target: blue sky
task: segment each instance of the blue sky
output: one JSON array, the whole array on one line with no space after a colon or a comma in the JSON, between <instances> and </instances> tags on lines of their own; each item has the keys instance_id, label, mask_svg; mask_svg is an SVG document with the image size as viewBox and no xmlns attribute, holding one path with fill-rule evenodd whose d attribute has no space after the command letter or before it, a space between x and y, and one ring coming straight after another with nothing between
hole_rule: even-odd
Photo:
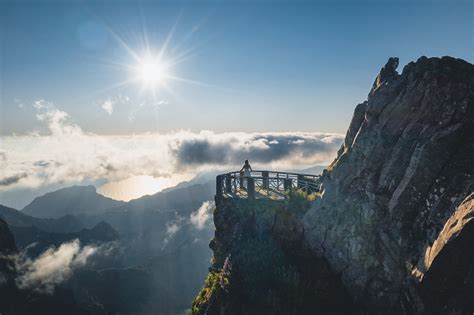
<instances>
[{"instance_id":1,"label":"blue sky","mask_svg":"<svg viewBox=\"0 0 474 315\"><path fill-rule=\"evenodd\" d=\"M328 1L299 2L265 1L178 1L155 2L121 1L4 1L0 3L1 54L0 132L4 135L15 133L20 134L41 128L31 104L38 99L47 100L69 114L84 130L101 134L123 134L147 132L170 132L184 129L198 132L205 129L217 132L234 131L255 132L270 131L345 132L356 104L364 100L376 74L390 56L400 56L401 66L422 55L435 56L452 55L472 62L474 50L472 1ZM123 65L132 65L134 61L117 38L139 54L144 51L146 34L151 48L159 50L174 28L165 57L172 59L182 53L187 58L172 68L173 75L202 83L168 82L174 93L161 89L154 98L135 83L112 88L116 83L129 79L130 71ZM107 100L114 102L114 112L110 115L100 107Z\"/></svg>"},{"instance_id":2,"label":"blue sky","mask_svg":"<svg viewBox=\"0 0 474 315\"><path fill-rule=\"evenodd\" d=\"M86 1L0 0L0 203L20 208L43 193L74 184L95 184L100 193L113 198L126 200L159 191L203 172L239 170L243 160L249 159L255 169L302 170L314 166L325 167L333 160L342 142L355 106L365 100L375 77L390 56L400 57L400 68L423 55L436 56L450 55L473 62L474 44L473 1L290 1L111 1ZM161 51L164 55L158 64L155 58ZM150 64L147 55L147 48L154 58ZM166 71L158 71L172 62Z\"/></svg>"}]
</instances>

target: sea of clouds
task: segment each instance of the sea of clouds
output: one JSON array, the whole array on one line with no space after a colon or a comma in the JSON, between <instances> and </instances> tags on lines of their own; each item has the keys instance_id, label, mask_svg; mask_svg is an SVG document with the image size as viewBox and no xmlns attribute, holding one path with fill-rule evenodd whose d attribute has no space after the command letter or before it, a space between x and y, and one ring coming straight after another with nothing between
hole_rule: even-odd
<instances>
[{"instance_id":1,"label":"sea of clouds","mask_svg":"<svg viewBox=\"0 0 474 315\"><path fill-rule=\"evenodd\" d=\"M146 175L157 177L171 177L177 174L196 174L207 170L230 169L240 166L245 159L249 159L253 166L277 169L289 169L317 165L327 165L334 157L343 140L343 136L339 134L291 132L246 133L238 132L216 133L212 131L191 132L181 131L170 133L147 133L124 135L100 135L85 131L73 121L67 113L59 109L53 104L43 100L37 100L33 106L37 113L37 117L46 127L46 132L32 132L22 135L8 135L0 137L0 192L20 188L37 188L45 185L58 184L80 183L87 180L119 181L133 176Z\"/></svg>"}]
</instances>

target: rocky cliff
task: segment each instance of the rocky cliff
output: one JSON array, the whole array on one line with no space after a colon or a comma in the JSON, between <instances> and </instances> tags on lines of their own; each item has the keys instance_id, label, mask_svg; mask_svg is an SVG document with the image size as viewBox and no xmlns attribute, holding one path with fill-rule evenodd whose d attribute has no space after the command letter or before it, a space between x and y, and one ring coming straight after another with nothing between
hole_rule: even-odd
<instances>
[{"instance_id":1,"label":"rocky cliff","mask_svg":"<svg viewBox=\"0 0 474 315\"><path fill-rule=\"evenodd\" d=\"M334 161L321 177L321 194L289 224L284 224L276 236L258 224L258 235L271 235L277 247L296 270L302 279L320 279L326 276L341 284L333 294L343 296L346 289L350 298L340 298L340 304L350 303L352 312L407 314L452 312L457 313L472 313L474 309L474 226L471 220L474 215L473 199L474 179L474 66L462 60L449 57L437 58L422 58L405 66L401 74L397 72L398 58L390 58L377 77L369 93L367 101L357 105L344 142ZM220 211L228 206L217 205L215 240L211 243L215 259L206 287L195 300L194 307L208 294L206 307L195 307L197 313L213 313L212 304L222 306L222 301L229 301L229 292L215 294L211 284L226 278L226 261L231 262L234 269L239 268L232 252L244 248L242 240L232 236L241 233L240 227L254 224L238 220L232 223L221 218ZM292 242L282 241L282 235L293 235L296 230L302 236ZM311 313L302 303L288 312ZM303 296L316 302L317 287L306 286L305 291L312 290L314 296ZM256 310L251 303L242 302L250 313ZM269 298L263 289L259 295L261 299ZM253 214L258 218L262 212L254 209ZM301 268L307 264L313 264L314 269ZM254 251L252 255L260 256L263 251ZM232 210L226 210L228 216L232 216ZM255 265L262 263L255 258Z\"/></svg>"},{"instance_id":2,"label":"rocky cliff","mask_svg":"<svg viewBox=\"0 0 474 315\"><path fill-rule=\"evenodd\" d=\"M417 285L428 271L436 257L465 228L473 209L470 195L473 191L474 131L474 66L462 60L447 57L439 58L423 58L408 64L400 75L396 71L397 59L391 58L377 78L366 102L357 106L343 145L331 167L323 173L321 198L315 202L304 218L306 236L313 250L327 258L334 270L341 273L343 281L356 299L374 308L421 311L424 307Z\"/></svg>"},{"instance_id":3,"label":"rocky cliff","mask_svg":"<svg viewBox=\"0 0 474 315\"><path fill-rule=\"evenodd\" d=\"M194 314L313 314L348 313L357 307L342 283L340 277L332 271L326 259L313 253L304 241L304 231L299 221L311 203L296 195L286 202L260 199L254 200L216 197L216 210L214 211L215 237L209 246L215 251L209 274L204 287L194 300L192 310Z\"/></svg>"}]
</instances>

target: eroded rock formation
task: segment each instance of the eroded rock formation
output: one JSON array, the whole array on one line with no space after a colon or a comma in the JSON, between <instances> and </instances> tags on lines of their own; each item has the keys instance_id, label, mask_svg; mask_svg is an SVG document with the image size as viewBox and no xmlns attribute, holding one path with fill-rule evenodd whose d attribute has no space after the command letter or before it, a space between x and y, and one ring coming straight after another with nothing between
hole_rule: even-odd
<instances>
[{"instance_id":1,"label":"eroded rock formation","mask_svg":"<svg viewBox=\"0 0 474 315\"><path fill-rule=\"evenodd\" d=\"M395 312L421 312L426 309L419 286L445 248L467 229L473 212L472 197L468 197L474 190L474 66L464 61L448 57L438 58L421 57L417 62L408 64L400 75L394 71L399 61L391 58L377 78L366 102L357 106L344 143L332 165L323 174L322 183L323 193L304 217L306 236L314 251L326 257L334 270L341 272L343 281L354 296L372 309L389 309Z\"/></svg>"}]
</instances>

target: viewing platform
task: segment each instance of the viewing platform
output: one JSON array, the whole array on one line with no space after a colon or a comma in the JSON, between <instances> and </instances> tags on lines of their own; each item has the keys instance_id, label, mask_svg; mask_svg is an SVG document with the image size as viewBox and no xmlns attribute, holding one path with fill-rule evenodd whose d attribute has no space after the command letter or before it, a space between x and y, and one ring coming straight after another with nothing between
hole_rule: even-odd
<instances>
[{"instance_id":1,"label":"viewing platform","mask_svg":"<svg viewBox=\"0 0 474 315\"><path fill-rule=\"evenodd\" d=\"M291 197L291 191L301 191L308 196L312 194L320 191L320 176L307 174L290 173L286 172L262 171L252 171L249 177L244 177L242 173L237 171L219 175L216 178L216 195L225 198L261 199L284 200Z\"/></svg>"}]
</instances>

